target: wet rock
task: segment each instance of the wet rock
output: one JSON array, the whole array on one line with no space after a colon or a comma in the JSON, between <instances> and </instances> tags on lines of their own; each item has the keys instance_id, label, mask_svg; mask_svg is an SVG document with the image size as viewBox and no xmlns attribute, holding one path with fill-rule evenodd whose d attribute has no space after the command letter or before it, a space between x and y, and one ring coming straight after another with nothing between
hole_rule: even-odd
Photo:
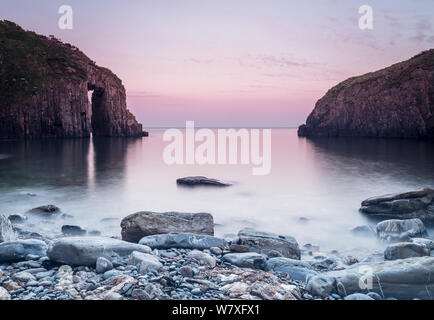
<instances>
[{"instance_id":1,"label":"wet rock","mask_svg":"<svg viewBox=\"0 0 434 320\"><path fill-rule=\"evenodd\" d=\"M433 250L434 248L434 241L430 239L422 238L413 238L412 237L411 242L417 244L422 245L431 250Z\"/></svg>"},{"instance_id":2,"label":"wet rock","mask_svg":"<svg viewBox=\"0 0 434 320\"><path fill-rule=\"evenodd\" d=\"M231 244L229 247L230 251L232 252L239 253L246 252L250 252L250 248L246 246L237 244Z\"/></svg>"},{"instance_id":3,"label":"wet rock","mask_svg":"<svg viewBox=\"0 0 434 320\"><path fill-rule=\"evenodd\" d=\"M26 271L22 271L22 272L15 273L12 277L14 281L21 283L25 283L29 281L36 280L35 276L30 273Z\"/></svg>"},{"instance_id":4,"label":"wet rock","mask_svg":"<svg viewBox=\"0 0 434 320\"><path fill-rule=\"evenodd\" d=\"M56 206L52 205L44 205L46 206L42 206L35 208L34 208L26 212L27 215L31 215L46 218L56 216L61 214L62 213L60 209Z\"/></svg>"},{"instance_id":5,"label":"wet rock","mask_svg":"<svg viewBox=\"0 0 434 320\"><path fill-rule=\"evenodd\" d=\"M226 246L227 242L223 239L207 235L202 235L187 233L173 233L171 234L156 235L148 236L143 238L138 242L141 244L146 245L153 249L169 249L173 248L182 249L196 249L201 250L208 249L212 247L218 247L223 248Z\"/></svg>"},{"instance_id":6,"label":"wet rock","mask_svg":"<svg viewBox=\"0 0 434 320\"><path fill-rule=\"evenodd\" d=\"M61 229L61 231L64 235L69 236L82 236L86 234L87 232L87 231L78 226L70 225L63 225Z\"/></svg>"},{"instance_id":7,"label":"wet rock","mask_svg":"<svg viewBox=\"0 0 434 320\"><path fill-rule=\"evenodd\" d=\"M122 219L121 224L122 231L121 232L123 240L136 243L142 238L146 236L161 234L166 234L174 232L181 233L189 233L210 235L214 235L214 223L212 215L208 213L190 213L168 212L163 213L151 212L137 212Z\"/></svg>"},{"instance_id":8,"label":"wet rock","mask_svg":"<svg viewBox=\"0 0 434 320\"><path fill-rule=\"evenodd\" d=\"M414 243L404 242L399 243L395 243L388 246L385 251L384 254L385 259L388 260L404 259L414 257L430 256L430 250L425 246Z\"/></svg>"},{"instance_id":9,"label":"wet rock","mask_svg":"<svg viewBox=\"0 0 434 320\"><path fill-rule=\"evenodd\" d=\"M418 218L422 220L430 220L434 219L434 190L426 188L418 191L413 191L404 193L387 195L368 199L362 202L361 212L365 213L368 215L373 216L384 217L390 219L407 219Z\"/></svg>"},{"instance_id":10,"label":"wet rock","mask_svg":"<svg viewBox=\"0 0 434 320\"><path fill-rule=\"evenodd\" d=\"M226 182L223 182L219 180L205 177L201 176L192 176L190 177L186 177L177 179L177 181L176 181L178 185L189 186L205 186L222 187L226 187L231 186L231 184Z\"/></svg>"},{"instance_id":11,"label":"wet rock","mask_svg":"<svg viewBox=\"0 0 434 320\"><path fill-rule=\"evenodd\" d=\"M0 301L9 300L11 300L11 296L10 295L6 289L0 286Z\"/></svg>"},{"instance_id":12,"label":"wet rock","mask_svg":"<svg viewBox=\"0 0 434 320\"><path fill-rule=\"evenodd\" d=\"M197 250L192 250L186 257L187 259L191 259L196 261L200 264L202 265L206 265L212 268L214 268L216 265L216 259L208 254Z\"/></svg>"},{"instance_id":13,"label":"wet rock","mask_svg":"<svg viewBox=\"0 0 434 320\"><path fill-rule=\"evenodd\" d=\"M131 296L133 299L140 300L151 300L151 298L150 296L145 290L141 289L134 289L131 294Z\"/></svg>"},{"instance_id":14,"label":"wet rock","mask_svg":"<svg viewBox=\"0 0 434 320\"><path fill-rule=\"evenodd\" d=\"M97 261L96 262L96 272L99 273L105 273L105 272L113 269L113 264L107 259L103 257L98 257Z\"/></svg>"},{"instance_id":15,"label":"wet rock","mask_svg":"<svg viewBox=\"0 0 434 320\"><path fill-rule=\"evenodd\" d=\"M190 278L194 276L194 272L190 266L184 266L179 269L179 273L184 277L188 277Z\"/></svg>"},{"instance_id":16,"label":"wet rock","mask_svg":"<svg viewBox=\"0 0 434 320\"><path fill-rule=\"evenodd\" d=\"M137 267L138 268L140 273L145 274L151 272L158 272L163 266L156 256L149 254L135 251L131 253L128 263L129 265L133 265Z\"/></svg>"},{"instance_id":17,"label":"wet rock","mask_svg":"<svg viewBox=\"0 0 434 320\"><path fill-rule=\"evenodd\" d=\"M355 294L351 294L345 297L344 300L376 300L366 294L358 293L353 293Z\"/></svg>"},{"instance_id":18,"label":"wet rock","mask_svg":"<svg viewBox=\"0 0 434 320\"><path fill-rule=\"evenodd\" d=\"M233 265L243 268L261 269L265 269L266 265L266 260L263 255L259 254L255 252L250 252L248 253L231 253L227 254L222 257L222 260L227 262Z\"/></svg>"},{"instance_id":19,"label":"wet rock","mask_svg":"<svg viewBox=\"0 0 434 320\"><path fill-rule=\"evenodd\" d=\"M151 249L146 246L138 244L134 244L124 241L112 238L98 237L67 237L55 241L49 249L47 253L48 257L53 261L70 265L87 266L95 266L96 262L99 257L103 257L109 260L113 257L120 256L126 256L135 251L146 253L150 253Z\"/></svg>"},{"instance_id":20,"label":"wet rock","mask_svg":"<svg viewBox=\"0 0 434 320\"><path fill-rule=\"evenodd\" d=\"M423 237L426 233L426 229L423 223L420 219L415 219L399 220L396 219L392 220L388 220L378 223L376 227L377 235L383 240L394 242L409 241L413 237Z\"/></svg>"},{"instance_id":21,"label":"wet rock","mask_svg":"<svg viewBox=\"0 0 434 320\"><path fill-rule=\"evenodd\" d=\"M11 221L7 218L4 215L0 214L0 243L8 241L11 241L16 239L16 234L13 228Z\"/></svg>"},{"instance_id":22,"label":"wet rock","mask_svg":"<svg viewBox=\"0 0 434 320\"><path fill-rule=\"evenodd\" d=\"M363 237L367 237L376 235L375 231L369 226L363 225L365 226L358 226L352 229L351 232L353 235Z\"/></svg>"},{"instance_id":23,"label":"wet rock","mask_svg":"<svg viewBox=\"0 0 434 320\"><path fill-rule=\"evenodd\" d=\"M11 214L13 215L9 215L8 218L11 222L13 224L20 224L24 223L27 219L27 217L21 214Z\"/></svg>"},{"instance_id":24,"label":"wet rock","mask_svg":"<svg viewBox=\"0 0 434 320\"><path fill-rule=\"evenodd\" d=\"M46 255L48 247L46 243L40 240L32 239L25 240L18 240L0 243L0 262L13 262L25 260L28 255L33 255L41 257Z\"/></svg>"},{"instance_id":25,"label":"wet rock","mask_svg":"<svg viewBox=\"0 0 434 320\"><path fill-rule=\"evenodd\" d=\"M308 292L314 296L328 297L332 293L337 293L343 296L349 295L355 293L363 293L374 292L383 296L391 296L403 299L409 299L414 297L418 297L424 299L430 299L434 293L434 279L432 275L434 271L434 257L419 257L412 258L371 263L361 263L340 271L332 271L320 274L312 278L308 283L307 288ZM372 289L361 289L360 283L366 283L367 278L372 279Z\"/></svg>"},{"instance_id":26,"label":"wet rock","mask_svg":"<svg viewBox=\"0 0 434 320\"><path fill-rule=\"evenodd\" d=\"M300 259L301 254L298 243L294 238L290 236L280 235L272 233L259 231L249 228L245 228L239 232L238 237L239 238L238 243L239 244L249 247L251 251L267 254L271 250L280 252L284 258L285 257L295 259Z\"/></svg>"},{"instance_id":27,"label":"wet rock","mask_svg":"<svg viewBox=\"0 0 434 320\"><path fill-rule=\"evenodd\" d=\"M221 248L217 247L211 247L210 250L211 253L217 256L221 255L223 252L223 250Z\"/></svg>"},{"instance_id":28,"label":"wet rock","mask_svg":"<svg viewBox=\"0 0 434 320\"><path fill-rule=\"evenodd\" d=\"M318 274L312 267L308 262L288 258L280 257L275 258L268 259L265 270L288 274L292 279L301 281L307 283L309 279Z\"/></svg>"}]
</instances>

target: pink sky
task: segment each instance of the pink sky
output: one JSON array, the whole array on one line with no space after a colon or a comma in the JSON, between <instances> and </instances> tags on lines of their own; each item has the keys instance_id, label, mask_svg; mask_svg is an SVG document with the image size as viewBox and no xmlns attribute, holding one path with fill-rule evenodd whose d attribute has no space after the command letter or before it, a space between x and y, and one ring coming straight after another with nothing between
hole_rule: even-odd
<instances>
[{"instance_id":1,"label":"pink sky","mask_svg":"<svg viewBox=\"0 0 434 320\"><path fill-rule=\"evenodd\" d=\"M57 27L58 9L65 1L2 0L0 4L0 18L17 22L24 27L46 35L51 34L77 46L100 65L108 67L122 79L127 89L128 105L145 127L158 126L183 126L186 120L195 120L198 126L296 126L302 123L317 101L329 88L348 77L372 71L409 58L423 50L434 47L434 4L433 0L405 1L370 1L374 11L374 30L361 31L358 27L358 7L364 3L352 0L293 1L283 0L181 0L84 1L80 0L69 1L74 11L74 29L64 31Z\"/></svg>"}]
</instances>

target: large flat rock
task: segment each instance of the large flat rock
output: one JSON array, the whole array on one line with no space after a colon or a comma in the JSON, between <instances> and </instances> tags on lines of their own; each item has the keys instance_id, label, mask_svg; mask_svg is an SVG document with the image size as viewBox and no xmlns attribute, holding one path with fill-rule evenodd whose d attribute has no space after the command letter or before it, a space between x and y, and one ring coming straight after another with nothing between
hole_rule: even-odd
<instances>
[{"instance_id":1,"label":"large flat rock","mask_svg":"<svg viewBox=\"0 0 434 320\"><path fill-rule=\"evenodd\" d=\"M419 190L402 193L392 194L375 197L364 200L361 205L360 211L370 216L393 219L405 219L418 218L422 220L430 220L434 219L434 190L427 188Z\"/></svg>"},{"instance_id":2,"label":"large flat rock","mask_svg":"<svg viewBox=\"0 0 434 320\"><path fill-rule=\"evenodd\" d=\"M192 249L196 249L200 250L207 249L214 247L224 248L228 243L223 239L212 236L206 235L201 235L189 233L174 233L168 234L155 235L144 237L138 242L153 249L169 249L173 248Z\"/></svg>"},{"instance_id":3,"label":"large flat rock","mask_svg":"<svg viewBox=\"0 0 434 320\"><path fill-rule=\"evenodd\" d=\"M268 255L271 251L277 251L284 257L295 259L300 259L301 253L296 239L291 236L285 235L281 235L273 233L260 231L249 228L245 228L238 233L238 244L243 245L249 247L251 251L266 254Z\"/></svg>"},{"instance_id":4,"label":"large flat rock","mask_svg":"<svg viewBox=\"0 0 434 320\"><path fill-rule=\"evenodd\" d=\"M51 245L47 253L50 260L60 263L75 266L95 266L98 258L103 257L109 260L114 257L119 256L128 256L134 251L146 253L150 253L151 249L144 245L136 244L116 239L101 237L68 237L66 238L58 239Z\"/></svg>"},{"instance_id":5,"label":"large flat rock","mask_svg":"<svg viewBox=\"0 0 434 320\"><path fill-rule=\"evenodd\" d=\"M157 234L180 233L188 233L214 235L214 223L212 215L208 213L192 213L166 212L162 213L145 211L141 212L135 213L124 218L121 222L122 231L121 232L123 240L136 243L143 237Z\"/></svg>"},{"instance_id":6,"label":"large flat rock","mask_svg":"<svg viewBox=\"0 0 434 320\"><path fill-rule=\"evenodd\" d=\"M343 296L349 295L353 293L361 293L374 292L379 294L384 297L394 297L400 299L411 299L416 297L422 299L431 299L434 295L434 257L418 257L412 258L379 262L368 264L361 263L341 271L331 271L314 277L308 282L307 289L310 293L316 296L326 297L333 293L337 293ZM372 280L372 289L368 290L363 284L370 283L363 280L367 278Z\"/></svg>"}]
</instances>

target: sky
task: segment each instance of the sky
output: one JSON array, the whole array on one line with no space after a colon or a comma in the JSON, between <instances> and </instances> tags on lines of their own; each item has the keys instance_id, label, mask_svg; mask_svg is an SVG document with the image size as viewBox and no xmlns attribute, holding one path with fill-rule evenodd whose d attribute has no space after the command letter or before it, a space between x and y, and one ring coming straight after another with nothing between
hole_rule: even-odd
<instances>
[{"instance_id":1,"label":"sky","mask_svg":"<svg viewBox=\"0 0 434 320\"><path fill-rule=\"evenodd\" d=\"M14 21L26 29L47 35L53 35L78 47L99 65L109 68L122 79L127 91L127 106L146 127L183 127L187 120L194 120L197 127L294 127L303 123L317 101L333 86L350 77L373 71L407 59L424 50L434 47L434 0L306 0L302 1L282 0L41 0L0 0L0 18ZM58 27L59 7L65 4L73 8L73 30L63 30ZM373 30L359 29L359 7L367 4L373 8Z\"/></svg>"}]
</instances>

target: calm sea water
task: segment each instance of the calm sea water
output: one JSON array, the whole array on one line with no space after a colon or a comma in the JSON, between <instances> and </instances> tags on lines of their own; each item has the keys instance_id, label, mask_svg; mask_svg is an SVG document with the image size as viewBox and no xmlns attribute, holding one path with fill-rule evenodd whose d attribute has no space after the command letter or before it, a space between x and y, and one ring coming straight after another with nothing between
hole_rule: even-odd
<instances>
[{"instance_id":1,"label":"calm sea water","mask_svg":"<svg viewBox=\"0 0 434 320\"><path fill-rule=\"evenodd\" d=\"M217 236L232 237L243 227L253 227L258 229L292 235L302 244L309 243L318 244L324 249L372 249L381 246L376 240L355 238L349 231L353 227L364 224L375 224L358 212L360 202L366 198L387 193L406 191L423 187L434 187L434 143L427 141L335 138L314 140L297 137L295 129L272 129L272 172L266 176L252 176L251 166L212 166L186 165L168 166L163 161L163 150L167 144L162 138L163 130L150 130L150 137L137 140L132 139L54 140L0 143L0 212L5 214L22 213L31 208L47 204L54 204L73 217L39 226L53 233L60 233L60 224L77 224L85 228L99 230L108 235L120 235L119 221L124 216L142 210L162 211L211 212L215 218ZM176 178L190 175L202 175L237 182L233 187L222 189L199 188L191 189L181 188L176 185ZM117 218L109 221L100 221L106 217Z\"/></svg>"}]
</instances>

